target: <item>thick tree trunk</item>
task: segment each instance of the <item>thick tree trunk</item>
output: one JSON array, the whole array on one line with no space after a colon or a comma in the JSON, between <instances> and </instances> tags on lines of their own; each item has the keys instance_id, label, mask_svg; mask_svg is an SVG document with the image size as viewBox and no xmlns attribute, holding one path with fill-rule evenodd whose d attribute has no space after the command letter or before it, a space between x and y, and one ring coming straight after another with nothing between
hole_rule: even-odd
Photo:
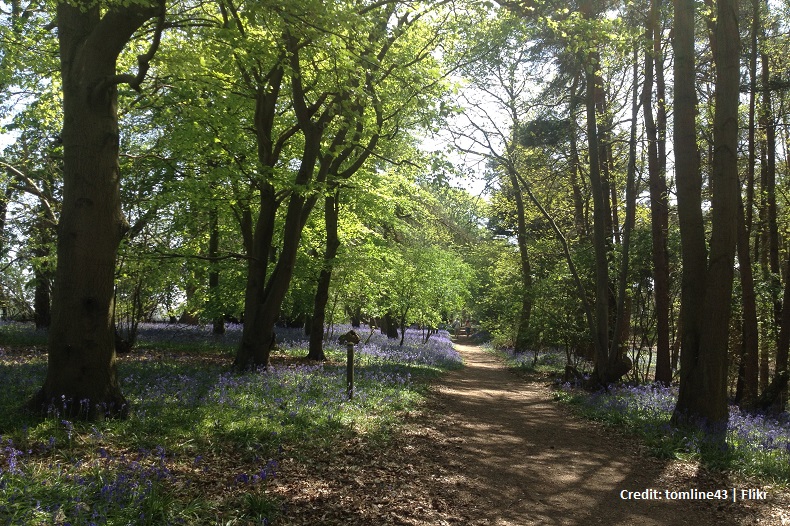
<instances>
[{"instance_id":1,"label":"thick tree trunk","mask_svg":"<svg viewBox=\"0 0 790 526\"><path fill-rule=\"evenodd\" d=\"M390 339L396 339L399 337L398 330L398 324L393 315L391 311L387 311L381 320L381 332L386 335Z\"/></svg>"},{"instance_id":2,"label":"thick tree trunk","mask_svg":"<svg viewBox=\"0 0 790 526\"><path fill-rule=\"evenodd\" d=\"M701 199L689 200L689 196L698 197L700 189L699 172L691 173L684 163L684 171L677 174L681 235L689 235L683 242L684 254L684 293L694 289L688 280L703 280L705 288L701 304L685 295L684 312L696 310L684 319L684 339L681 360L681 381L677 404L673 416L675 422L703 423L722 433L728 418L727 401L727 353L734 258L736 245L739 189L737 165L739 64L740 43L737 22L737 0L718 0L715 39L712 44L716 66L716 93L714 123L714 157L710 180L712 195L710 259L706 270L704 231L697 215L701 216ZM679 86L685 85L693 71L693 3L677 0L676 5L676 94ZM695 99L676 96L676 126L695 114L694 107L684 105ZM680 141L689 139L682 134L689 131L676 128L676 160L679 153L693 153L688 151L679 152ZM689 250L690 261L687 269L685 248ZM694 89L694 81L682 89ZM691 162L689 158L681 156L683 163Z\"/></svg>"},{"instance_id":3,"label":"thick tree trunk","mask_svg":"<svg viewBox=\"0 0 790 526\"><path fill-rule=\"evenodd\" d=\"M245 321L241 344L238 350L234 364L238 369L247 369L259 366L266 367L269 362L269 355L274 342L274 327L292 278L298 247L305 221L315 202L314 196L307 200L304 196L295 193L290 198L283 231L283 246L271 275L266 279L265 271L259 268L266 265L251 261L249 266L258 277L252 275L248 276L247 298L245 302Z\"/></svg>"},{"instance_id":4,"label":"thick tree trunk","mask_svg":"<svg viewBox=\"0 0 790 526\"><path fill-rule=\"evenodd\" d=\"M272 185L266 185L266 193L262 192L262 205L255 236L255 257L251 258L248 268L248 280L245 302L245 321L241 343L233 365L241 370L259 366L268 367L269 354L274 342L274 326L291 281L302 231L317 198L316 194L306 197L296 189L289 198L282 234L283 243L273 270L267 280L266 269L269 251L274 230L275 195ZM294 180L296 188L306 186L311 180L318 157L323 130L322 126L310 125L303 130L305 139L300 168Z\"/></svg>"},{"instance_id":5,"label":"thick tree trunk","mask_svg":"<svg viewBox=\"0 0 790 526\"><path fill-rule=\"evenodd\" d=\"M350 319L352 328L360 328L362 321L362 313L360 307L356 307L354 308L348 308L347 314Z\"/></svg>"},{"instance_id":6,"label":"thick tree trunk","mask_svg":"<svg viewBox=\"0 0 790 526\"><path fill-rule=\"evenodd\" d=\"M314 299L314 306L310 334L308 359L322 361L326 359L323 349L324 326L333 266L340 244L338 233L339 204L338 202L339 194L335 192L325 198L325 210L326 246L323 265L319 275L316 293Z\"/></svg>"},{"instance_id":7,"label":"thick tree trunk","mask_svg":"<svg viewBox=\"0 0 790 526\"><path fill-rule=\"evenodd\" d=\"M57 13L62 79L64 123L61 136L64 150L62 209L58 229L57 258L48 353L48 368L43 387L32 403L39 408L54 402L67 413L91 419L128 414L129 408L118 384L112 315L115 261L119 243L127 227L120 205L119 138L115 68L117 56L137 29L147 20L157 14L157 9L137 6L110 9L102 17L99 5L58 3Z\"/></svg>"},{"instance_id":8,"label":"thick tree trunk","mask_svg":"<svg viewBox=\"0 0 790 526\"><path fill-rule=\"evenodd\" d=\"M677 420L685 419L689 411L697 409L694 397L698 397L702 384L694 388L694 383L699 373L700 318L705 294L707 252L701 204L701 180L696 130L697 105L695 68L694 29L695 8L693 0L674 0L675 16L673 47L675 52L674 75L674 130L677 196L683 270L681 294L681 343L680 366L681 392L673 418Z\"/></svg>"}]
</instances>

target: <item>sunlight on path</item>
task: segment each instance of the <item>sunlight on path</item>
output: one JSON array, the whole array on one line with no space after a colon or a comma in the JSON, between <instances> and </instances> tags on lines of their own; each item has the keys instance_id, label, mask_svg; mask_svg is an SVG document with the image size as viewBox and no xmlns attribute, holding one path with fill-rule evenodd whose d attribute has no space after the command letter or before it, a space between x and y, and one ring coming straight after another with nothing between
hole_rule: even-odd
<instances>
[{"instance_id":1,"label":"sunlight on path","mask_svg":"<svg viewBox=\"0 0 790 526\"><path fill-rule=\"evenodd\" d=\"M604 433L596 425L569 417L567 410L552 402L546 388L525 380L508 371L496 357L470 345L455 345L465 359L465 368L446 375L437 387L434 403L441 420L437 425L445 445L442 463L461 477L448 477L447 483L457 485L464 503L479 520L473 524L519 526L531 524L564 525L582 524L669 525L738 524L724 511L717 508L718 503L657 500L623 500L620 491L679 490L690 488L669 487L661 480L662 464L660 460L637 457L633 450L636 446L612 433Z\"/></svg>"}]
</instances>

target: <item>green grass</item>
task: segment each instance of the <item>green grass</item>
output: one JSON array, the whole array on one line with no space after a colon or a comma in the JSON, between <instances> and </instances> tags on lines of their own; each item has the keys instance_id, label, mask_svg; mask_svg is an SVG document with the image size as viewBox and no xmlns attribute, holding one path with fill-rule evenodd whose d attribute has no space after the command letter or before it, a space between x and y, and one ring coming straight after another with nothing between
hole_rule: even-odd
<instances>
[{"instance_id":1,"label":"green grass","mask_svg":"<svg viewBox=\"0 0 790 526\"><path fill-rule=\"evenodd\" d=\"M202 349L196 354L172 354L154 347L154 352L136 352L120 360L119 369L123 392L134 408L129 419L94 422L70 421L60 414L56 403L45 417L20 412L20 407L42 384L46 369L45 353L33 350L0 352L0 379L5 388L0 392L0 524L28 525L53 524L89 525L170 524L263 524L275 520L281 505L266 491L283 458L305 458L336 448L346 440L363 436L370 447L385 443L406 412L422 402L427 380L441 373L444 367L422 363L402 363L383 356L360 355L357 361L354 398L349 401L346 394L345 353L330 349L327 365L304 365L305 349L294 345L275 356L275 366L266 372L240 374L231 370L228 357Z\"/></svg>"}]
</instances>

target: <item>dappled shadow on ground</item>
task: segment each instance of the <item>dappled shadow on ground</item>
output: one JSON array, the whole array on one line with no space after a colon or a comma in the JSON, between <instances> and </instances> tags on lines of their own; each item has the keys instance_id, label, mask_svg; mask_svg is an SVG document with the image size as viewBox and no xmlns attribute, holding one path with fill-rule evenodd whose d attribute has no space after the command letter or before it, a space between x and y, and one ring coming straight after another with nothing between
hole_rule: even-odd
<instances>
[{"instance_id":1,"label":"dappled shadow on ground","mask_svg":"<svg viewBox=\"0 0 790 526\"><path fill-rule=\"evenodd\" d=\"M639 456L633 442L603 431L594 424L578 420L549 400L546 392L539 385L526 383L504 370L497 359L472 347L460 347L467 363L465 369L444 376L434 400L434 411L442 416L435 426L444 446L436 460L456 483L460 500L478 512L475 524L516 525L533 524L561 525L570 524L679 524L741 524L748 514L744 506L727 501L668 500L665 491L711 490L731 488L727 480L709 480L703 473L691 479L676 480L667 463ZM636 492L650 491L650 500L625 500L621 494L622 490ZM453 477L452 472L460 473L461 478Z\"/></svg>"},{"instance_id":2,"label":"dappled shadow on ground","mask_svg":"<svg viewBox=\"0 0 790 526\"><path fill-rule=\"evenodd\" d=\"M286 460L280 467L285 471L274 489L286 507L277 524L412 525L445 525L454 524L495 526L558 525L719 525L764 524L781 525L781 504L771 500L770 491L767 501L657 500L666 491L713 490L745 487L729 481L723 475L712 475L687 462L663 461L646 456L638 442L570 415L568 409L553 402L546 386L511 373L494 357L476 347L458 346L465 359L465 367L442 376L421 414L408 415L406 424L384 448L370 446L362 436L348 441L343 448L307 458ZM655 489L654 500L626 500L620 497L623 490L637 492Z\"/></svg>"}]
</instances>

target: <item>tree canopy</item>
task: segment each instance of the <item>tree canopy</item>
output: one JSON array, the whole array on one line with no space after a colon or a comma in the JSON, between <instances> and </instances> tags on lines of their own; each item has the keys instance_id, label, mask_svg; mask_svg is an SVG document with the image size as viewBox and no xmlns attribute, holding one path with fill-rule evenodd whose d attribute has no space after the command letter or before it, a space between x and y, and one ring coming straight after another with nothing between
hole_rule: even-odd
<instances>
[{"instance_id":1,"label":"tree canopy","mask_svg":"<svg viewBox=\"0 0 790 526\"><path fill-rule=\"evenodd\" d=\"M787 248L788 125L787 4L766 2L591 2L313 1L45 2L0 1L0 124L2 128L0 196L0 306L4 317L32 320L49 331L49 373L35 404L65 396L85 417L124 415L126 403L114 371L116 353L133 350L139 323L150 320L210 323L218 336L227 322L243 322L243 335L233 363L240 369L267 367L278 325L299 325L311 334L309 357L321 360L328 327L342 319L378 326L395 338L413 324L432 329L461 318L500 345L524 351L557 346L573 356L592 360L591 388L628 378L681 384L676 421L722 423L730 395L745 407L785 405L790 334L790 253ZM486 192L469 191L475 172L485 178Z\"/></svg>"}]
</instances>

